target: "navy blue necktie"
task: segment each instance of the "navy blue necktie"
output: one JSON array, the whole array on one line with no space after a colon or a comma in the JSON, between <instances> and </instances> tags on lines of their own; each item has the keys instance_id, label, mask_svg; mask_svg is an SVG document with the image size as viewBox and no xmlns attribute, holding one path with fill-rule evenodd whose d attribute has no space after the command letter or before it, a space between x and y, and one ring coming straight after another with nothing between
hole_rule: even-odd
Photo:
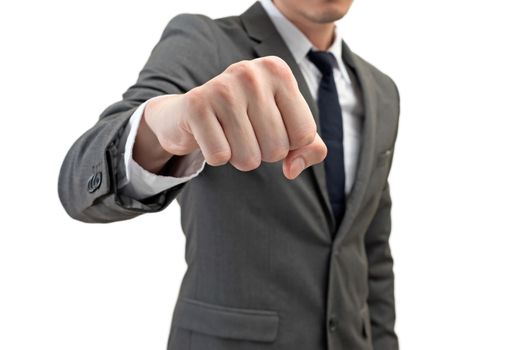
<instances>
[{"instance_id":1,"label":"navy blue necktie","mask_svg":"<svg viewBox=\"0 0 525 350\"><path fill-rule=\"evenodd\" d=\"M344 162L342 114L333 73L333 68L336 63L336 60L332 53L325 51L314 51L310 50L307 55L308 59L318 68L322 75L318 91L318 100L317 100L321 130L321 137L328 148L328 152L324 162L328 192L337 227L339 226L345 210L345 177Z\"/></svg>"}]
</instances>

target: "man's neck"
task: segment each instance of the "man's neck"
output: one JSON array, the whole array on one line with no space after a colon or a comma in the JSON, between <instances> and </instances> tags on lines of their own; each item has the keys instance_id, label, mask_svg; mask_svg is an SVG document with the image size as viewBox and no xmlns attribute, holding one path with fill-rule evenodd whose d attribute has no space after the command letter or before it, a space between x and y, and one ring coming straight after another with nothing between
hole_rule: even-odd
<instances>
[{"instance_id":1,"label":"man's neck","mask_svg":"<svg viewBox=\"0 0 525 350\"><path fill-rule=\"evenodd\" d=\"M285 17L291 22L307 37L314 46L320 50L327 50L333 42L335 35L334 36L335 23L317 23L310 21L291 11L279 0L273 0L274 4Z\"/></svg>"}]
</instances>

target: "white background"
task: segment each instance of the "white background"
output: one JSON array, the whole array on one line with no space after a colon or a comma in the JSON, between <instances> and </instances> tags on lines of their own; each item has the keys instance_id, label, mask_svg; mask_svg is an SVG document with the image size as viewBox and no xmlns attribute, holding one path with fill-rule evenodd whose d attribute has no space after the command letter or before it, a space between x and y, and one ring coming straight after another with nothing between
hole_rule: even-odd
<instances>
[{"instance_id":1,"label":"white background","mask_svg":"<svg viewBox=\"0 0 525 350\"><path fill-rule=\"evenodd\" d=\"M395 262L398 319L397 328L403 350L484 349L525 349L523 330L525 324L524 237L525 182L524 43L525 24L519 1L458 0L453 2L410 0L356 0L347 17L339 24L350 48L391 76L399 86L402 101L400 127L390 180L393 200L393 228L391 241ZM127 222L107 224L85 224L71 220L60 205L56 188L59 168L67 150L80 134L93 125L104 108L121 98L123 92L132 85L167 22L179 12L203 13L213 17L240 14L252 1L104 1L4 1L0 7L0 93L2 113L0 139L1 232L0 241L0 349L104 350L125 349L165 349L171 316L185 264L183 256L185 240L180 228L179 208L176 202L162 213L146 215Z\"/></svg>"}]
</instances>

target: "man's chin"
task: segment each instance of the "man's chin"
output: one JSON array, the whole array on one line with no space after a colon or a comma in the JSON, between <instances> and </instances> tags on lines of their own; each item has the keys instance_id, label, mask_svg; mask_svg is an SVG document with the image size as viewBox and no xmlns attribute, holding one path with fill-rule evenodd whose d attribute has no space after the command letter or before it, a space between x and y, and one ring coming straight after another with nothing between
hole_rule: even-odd
<instances>
[{"instance_id":1,"label":"man's chin","mask_svg":"<svg viewBox=\"0 0 525 350\"><path fill-rule=\"evenodd\" d=\"M319 12L311 15L310 17L309 15L309 20L314 21L312 22L323 24L328 23L332 23L343 18L346 14L347 13L339 10L327 10L327 11L319 13Z\"/></svg>"}]
</instances>

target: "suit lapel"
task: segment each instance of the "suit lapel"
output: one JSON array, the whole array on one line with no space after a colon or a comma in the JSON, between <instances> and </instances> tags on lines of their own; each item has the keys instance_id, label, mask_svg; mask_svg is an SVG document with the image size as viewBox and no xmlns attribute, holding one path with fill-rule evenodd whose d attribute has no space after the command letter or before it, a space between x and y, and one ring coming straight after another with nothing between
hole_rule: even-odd
<instances>
[{"instance_id":1,"label":"suit lapel","mask_svg":"<svg viewBox=\"0 0 525 350\"><path fill-rule=\"evenodd\" d=\"M361 93L364 106L364 119L361 137L361 145L355 180L352 190L347 197L346 210L336 236L336 244L341 241L349 230L353 220L362 202L374 164L375 156L377 109L373 81L369 71L365 64L360 58L353 54L344 41L342 50L343 60L347 66L357 78Z\"/></svg>"},{"instance_id":2,"label":"suit lapel","mask_svg":"<svg viewBox=\"0 0 525 350\"><path fill-rule=\"evenodd\" d=\"M311 111L317 126L317 130L320 135L320 125L317 105L312 97L306 82L292 54L274 26L261 4L256 2L240 16L242 22L249 36L256 41L254 48L259 57L272 55L280 57L288 64L296 79L300 90L308 105ZM307 171L311 171L318 190L322 198L323 204L326 214L330 217L331 227L335 227L335 219L331 209L328 191L326 186L325 173L323 163L319 163L307 169Z\"/></svg>"}]
</instances>

